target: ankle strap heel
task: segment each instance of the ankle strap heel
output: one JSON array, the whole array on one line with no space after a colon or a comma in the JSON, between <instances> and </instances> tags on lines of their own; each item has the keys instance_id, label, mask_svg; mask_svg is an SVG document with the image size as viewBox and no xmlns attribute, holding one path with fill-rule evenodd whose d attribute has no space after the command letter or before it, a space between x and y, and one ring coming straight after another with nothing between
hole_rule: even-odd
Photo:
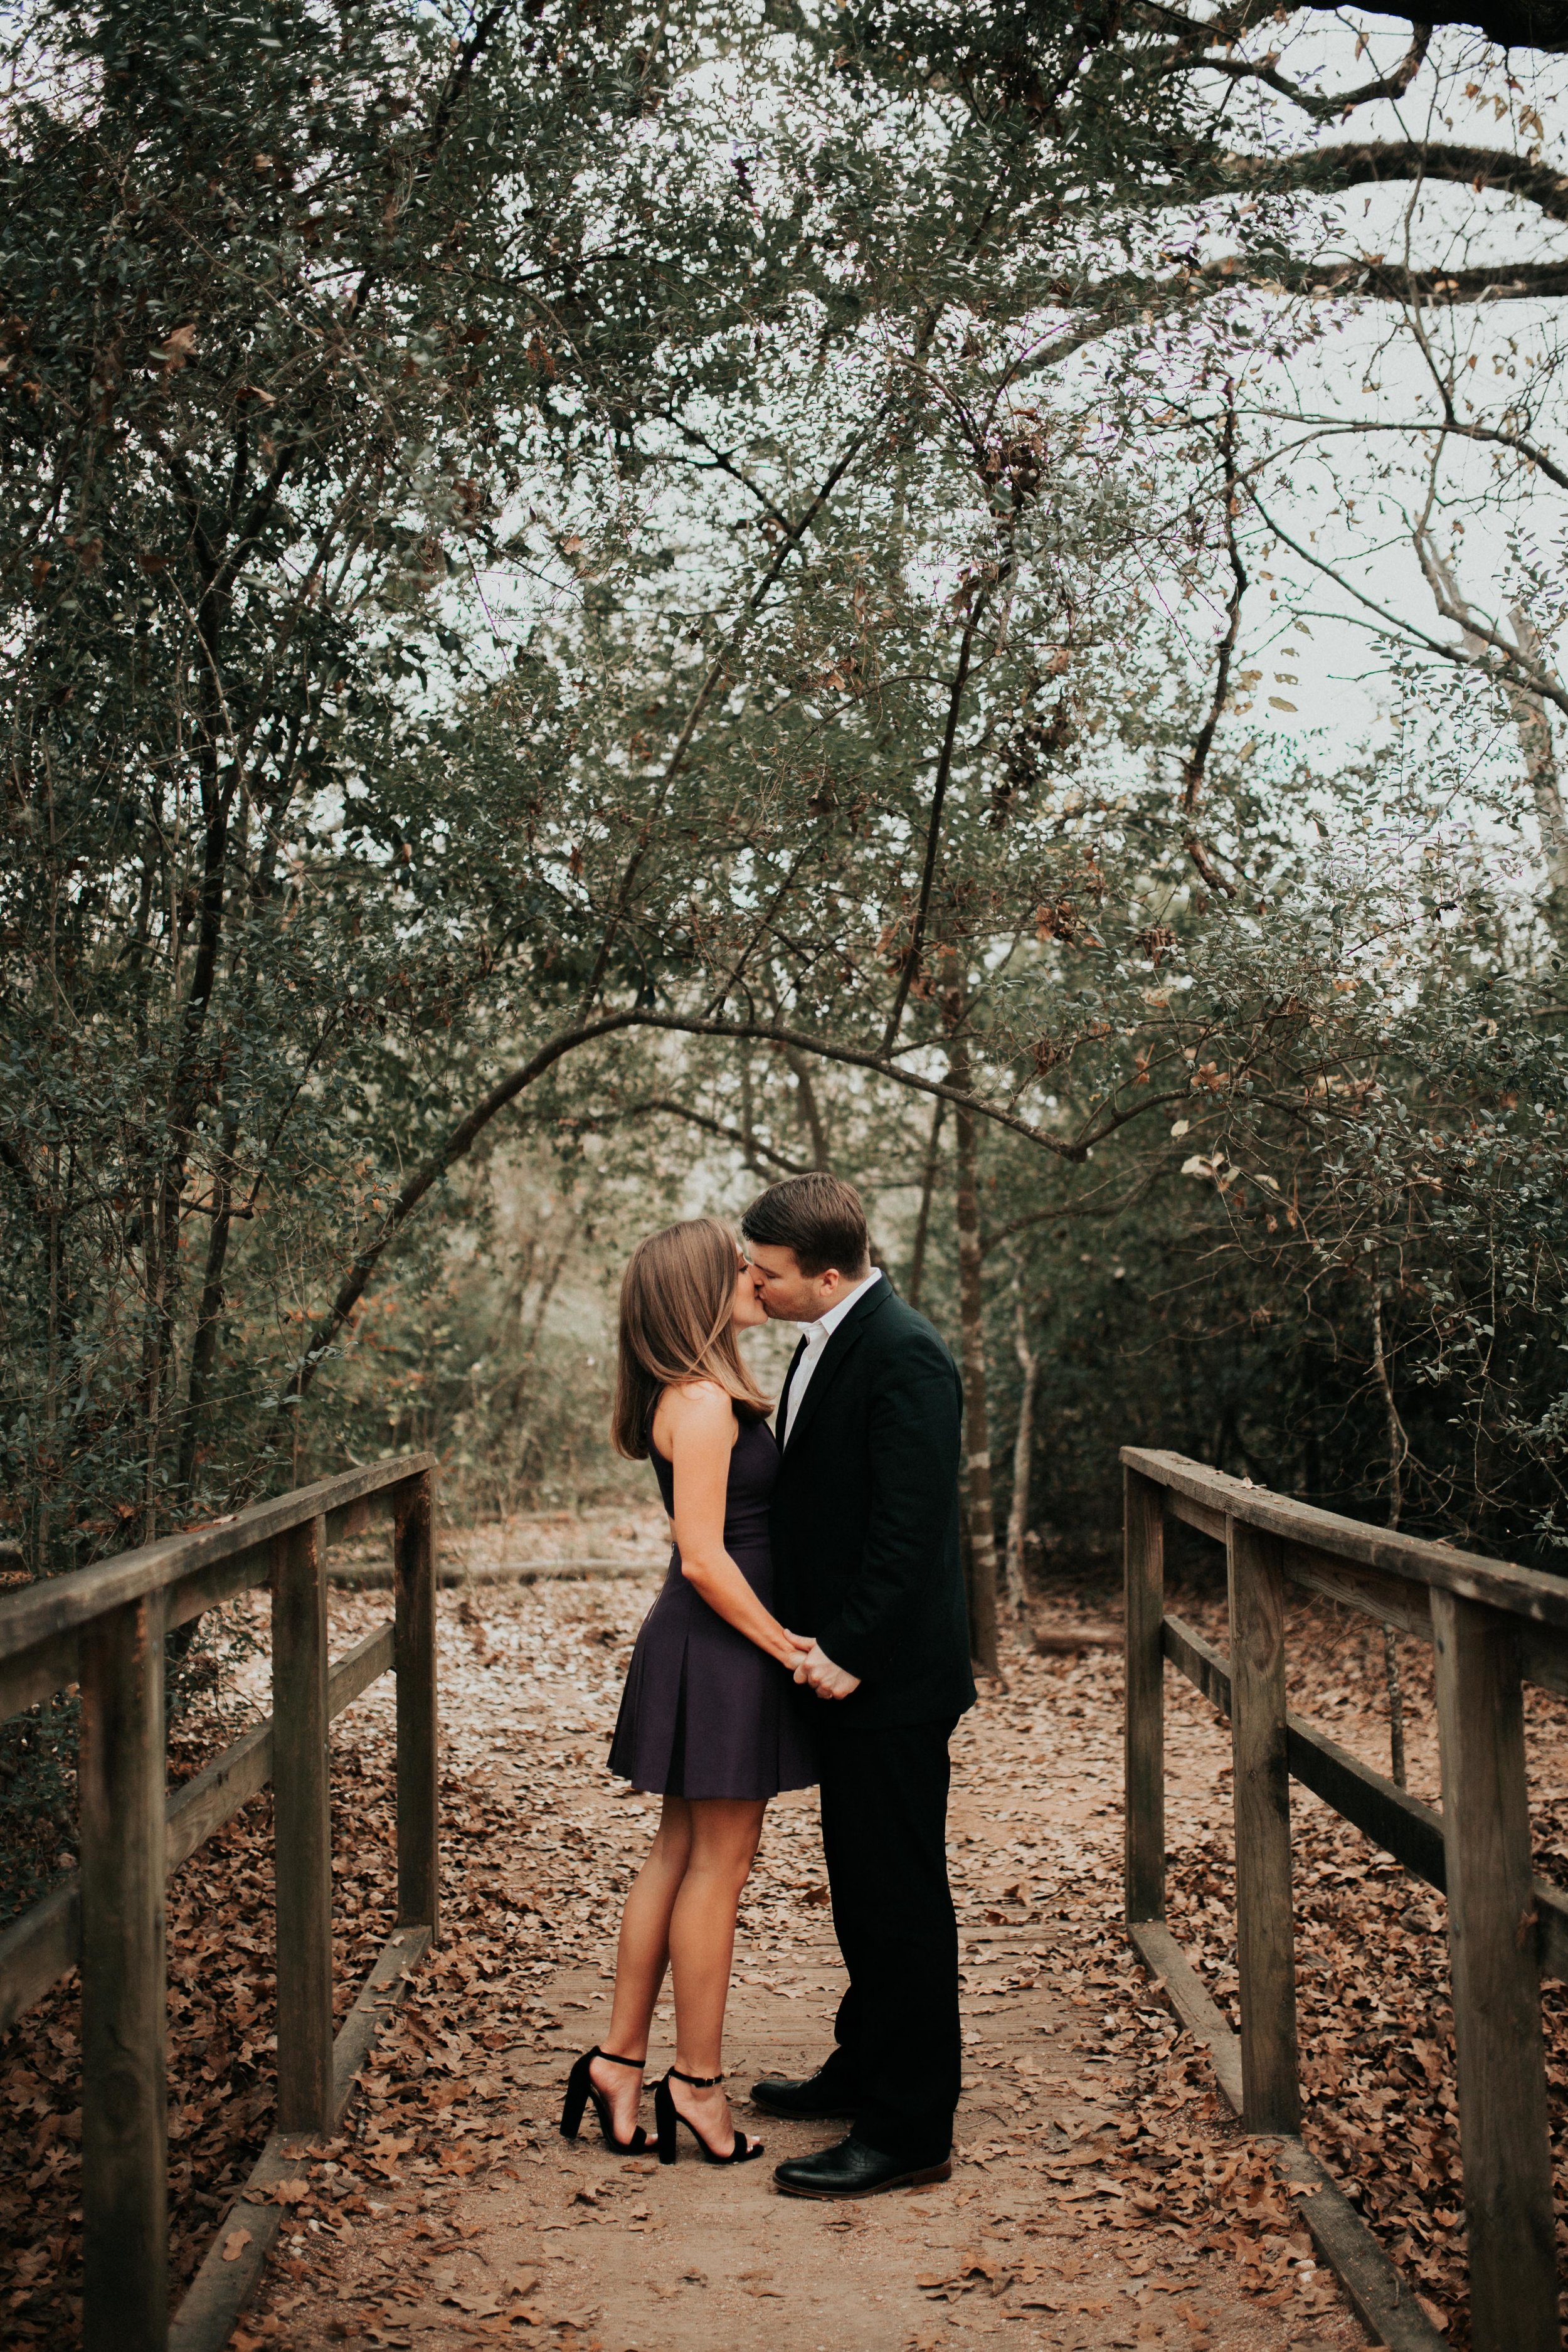
<instances>
[{"instance_id":1,"label":"ankle strap heel","mask_svg":"<svg viewBox=\"0 0 1568 2352\"><path fill-rule=\"evenodd\" d=\"M645 2130L637 2125L630 2139L624 2142L617 2137L608 2100L592 2080L590 2068L595 2058L641 2073L647 2063L595 2047L576 2059L569 2075L560 2125L561 2135L569 2140L576 2140L585 2106L592 2102L605 2142L612 2151L621 2155L640 2153L647 2145Z\"/></svg>"},{"instance_id":2,"label":"ankle strap heel","mask_svg":"<svg viewBox=\"0 0 1568 2352\"><path fill-rule=\"evenodd\" d=\"M678 2124L684 2123L695 2140L705 2161L716 2165L731 2165L751 2161L763 2155L763 2144L735 2128L731 2151L722 2155L713 2148L694 2123L676 2107L670 2085L672 2081L679 2081L690 2087L704 2088L718 2087L725 2076L695 2077L671 2067L655 2089L655 2107L658 2159L664 2166L676 2162L678 2150Z\"/></svg>"}]
</instances>

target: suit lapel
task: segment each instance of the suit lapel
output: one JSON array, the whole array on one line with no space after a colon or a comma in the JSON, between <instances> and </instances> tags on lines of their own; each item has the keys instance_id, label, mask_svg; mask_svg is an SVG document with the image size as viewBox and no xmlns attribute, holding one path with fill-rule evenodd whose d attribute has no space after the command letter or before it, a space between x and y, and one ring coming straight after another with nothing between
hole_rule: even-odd
<instances>
[{"instance_id":1,"label":"suit lapel","mask_svg":"<svg viewBox=\"0 0 1568 2352\"><path fill-rule=\"evenodd\" d=\"M785 1423L786 1458L793 1453L816 1413L839 1369L858 1343L870 1318L878 1312L892 1294L885 1276L858 1303L832 1334L813 1373L794 1423Z\"/></svg>"}]
</instances>

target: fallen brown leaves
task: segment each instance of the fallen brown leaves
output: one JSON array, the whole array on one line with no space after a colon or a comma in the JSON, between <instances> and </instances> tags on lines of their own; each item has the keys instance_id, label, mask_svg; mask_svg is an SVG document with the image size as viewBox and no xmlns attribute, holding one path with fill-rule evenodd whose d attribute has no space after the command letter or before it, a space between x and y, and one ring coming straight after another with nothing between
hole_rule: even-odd
<instances>
[{"instance_id":1,"label":"fallen brown leaves","mask_svg":"<svg viewBox=\"0 0 1568 2352\"><path fill-rule=\"evenodd\" d=\"M1292 1787L1296 1945L1306 2137L1458 2347L1468 2344L1464 2219L1444 1903L1440 1895L1407 1874L1321 1803ZM1169 1675L1173 1751L1197 1744L1214 1761L1211 1799L1186 1835L1172 1830L1171 1927L1237 2027L1233 1860L1226 1756L1229 1734L1203 1700ZM1294 1601L1288 1630L1290 1706L1379 1770L1390 1769L1382 1629L1325 1603ZM1542 1691L1527 1692L1527 1714L1537 1870L1561 1882L1568 1852L1568 1706ZM1400 1643L1411 1790L1431 1803L1441 1793L1430 1654L1422 1644ZM1568 2122L1568 2021L1559 1987L1547 1986L1543 2001L1553 2134ZM1209 1584L1173 1602L1222 1648L1227 1643L1224 1601ZM1559 2238L1568 2246L1567 2210L1560 2199Z\"/></svg>"},{"instance_id":2,"label":"fallen brown leaves","mask_svg":"<svg viewBox=\"0 0 1568 2352\"><path fill-rule=\"evenodd\" d=\"M492 2175L526 2184L551 2137L564 2057L587 2036L554 1986L562 1958L608 1958L621 1898L652 1813L633 1802L622 1838L595 1837L580 1819L579 1791L602 1773L604 1739L647 1586L571 1584L442 1596L442 1706L463 1748L444 1785L445 1944L418 1972L373 2057L344 2136L310 2149L279 2197L288 2209L265 2299L234 2338L239 2352L282 2352L309 2291L332 2278L341 2300L325 2340L403 2347L434 2302L471 2343L592 2344L592 2314L551 2285L551 2267L479 2279L455 2198ZM1120 1927L1120 1658L1094 1650L1007 1658L1010 1689L992 1692L957 1741L965 1822L952 1854L973 2018L997 2014L1041 1979L1064 1991L1079 2019L1074 2078L1046 2084L1039 2060L972 2046L966 2180L983 2185L998 2166L1034 2178L1041 2212L1082 2213L1099 2245L1178 2268L1204 2249L1225 2261L1260 2310L1304 2316L1339 2307L1289 2191L1218 2105L1205 2060L1178 2032ZM1297 1911L1308 2137L1454 2338L1464 2345L1463 2232L1441 1902L1296 1791ZM242 2252L247 2210L227 2210L271 2122L271 1814L261 1798L174 1879L170 1905L171 2149L176 2284L224 2221L223 2252ZM75 2341L79 2252L79 2094L74 1987L62 1988L0 2042L0 2084L11 2121L0 2157L5 2341L50 2348ZM1171 1925L1224 2006L1236 1991L1226 1727L1171 1676ZM337 1984L346 2005L392 1924L391 1690L380 1685L335 1727L333 1774ZM1384 1764L1381 1638L1324 1606L1292 1612L1293 1705L1375 1764ZM792 2000L800 1919L826 1898L814 1821L806 1809L774 1813L745 1904L742 1980ZM1092 2318L1096 2279L983 2240L917 2276L930 2301ZM1531 1737L1542 1868L1568 1857L1568 1707L1531 1694ZM1413 1785L1435 1796L1435 1743L1425 1659L1405 1647ZM337 1654L385 1615L384 1594L333 1596ZM1554 2116L1568 2088L1568 2032L1554 1995L1547 2000ZM1177 1604L1224 1645L1223 1604L1210 1585ZM1052 1612L1104 1622L1110 1595L1058 1594ZM1201 2352L1208 2322L1178 2301L1161 2306ZM193 1770L205 1752L192 1739L176 1764Z\"/></svg>"}]
</instances>

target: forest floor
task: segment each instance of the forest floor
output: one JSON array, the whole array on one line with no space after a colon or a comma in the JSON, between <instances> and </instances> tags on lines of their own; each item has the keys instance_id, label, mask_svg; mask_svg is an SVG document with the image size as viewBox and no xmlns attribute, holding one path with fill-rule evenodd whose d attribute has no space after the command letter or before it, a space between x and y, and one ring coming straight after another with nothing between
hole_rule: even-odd
<instances>
[{"instance_id":1,"label":"forest floor","mask_svg":"<svg viewBox=\"0 0 1568 2352\"><path fill-rule=\"evenodd\" d=\"M966 2082L952 2183L840 2208L779 2198L771 2164L830 2135L751 2114L744 2088L759 2072L809 2068L826 2050L840 1979L810 1792L778 1801L742 1909L728 2053L739 2122L766 2137L765 2161L721 2177L687 2148L674 2170L561 2140L554 2126L568 2059L604 2032L617 1909L657 1814L605 1773L604 1748L652 1578L567 1579L442 1592L444 1936L374 2053L343 2136L302 2158L289 2221L236 2352L312 2352L346 2344L454 2352L505 2342L584 2352L747 2352L765 2345L904 2352L993 2336L1022 2347L1144 2347L1144 2352L1349 2352L1365 2341L1268 2163L1221 2107L1206 2063L1129 1951L1121 1926L1121 1658L1110 1650L1037 1657L1018 1644L956 1737L952 1848L964 1975ZM1467 2337L1441 1906L1299 1790L1294 1796L1307 2137L1348 2188L1457 2347ZM270 1808L259 1799L171 1885L171 2147L177 2277L186 2277L229 2207L270 2122ZM0 2164L5 2341L50 2348L74 2343L79 2231L75 1987L65 1986L0 2042L0 2086L12 2119ZM1171 1925L1235 2021L1226 1730L1205 1702L1169 1676ZM333 1727L337 1977L345 2006L391 1924L391 1691L384 1681ZM1324 1606L1292 1612L1293 1703L1373 1763L1384 1763L1381 1638ZM539 1521L475 1539L476 1563L655 1555L663 1524L616 1514L592 1528ZM1540 1867L1559 1875L1568 1776L1568 1708L1530 1694ZM1435 1744L1424 1661L1405 1644L1413 1788L1435 1795ZM264 1599L230 1612L241 1681L265 1705ZM386 1614L384 1591L333 1592L334 1654ZM1079 1587L1052 1606L1053 1623L1107 1619L1110 1591ZM1548 1994L1554 2110L1562 2101L1568 2042L1556 1988ZM1223 1643L1223 1599L1207 1583L1176 1603ZM652 2068L671 2054L668 2006L656 2022ZM194 1723L183 1733L193 1769L211 1738Z\"/></svg>"}]
</instances>

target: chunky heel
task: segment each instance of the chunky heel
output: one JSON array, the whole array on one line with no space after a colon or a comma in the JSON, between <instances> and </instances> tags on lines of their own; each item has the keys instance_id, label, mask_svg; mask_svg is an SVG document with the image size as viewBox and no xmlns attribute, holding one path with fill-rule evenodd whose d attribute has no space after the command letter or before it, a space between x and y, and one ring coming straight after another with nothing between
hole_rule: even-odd
<instances>
[{"instance_id":1,"label":"chunky heel","mask_svg":"<svg viewBox=\"0 0 1568 2352\"><path fill-rule=\"evenodd\" d=\"M637 2126L629 2140L622 2141L616 2136L608 2100L592 2080L591 2063L596 2058L641 2072L646 2062L635 2061L603 2051L596 2046L575 2060L568 2078L560 2123L561 2136L572 2142L578 2137L585 2105L592 2102L605 2143L612 2152L623 2155L642 2153L647 2143L643 2126Z\"/></svg>"},{"instance_id":2,"label":"chunky heel","mask_svg":"<svg viewBox=\"0 0 1568 2352\"><path fill-rule=\"evenodd\" d=\"M677 2126L678 2118L667 2077L655 2087L655 2113L658 2162L662 2165L674 2165L678 2158Z\"/></svg>"},{"instance_id":3,"label":"chunky heel","mask_svg":"<svg viewBox=\"0 0 1568 2352\"><path fill-rule=\"evenodd\" d=\"M763 2144L735 2128L731 2151L722 2155L714 2150L689 2118L679 2114L669 2087L672 2078L698 2088L714 2087L723 2083L723 2074L709 2078L693 2077L672 2067L655 2089L655 2107L659 2162L671 2165L677 2158L677 2123L685 2123L707 2162L717 2165L732 2165L752 2160L763 2155Z\"/></svg>"},{"instance_id":4,"label":"chunky heel","mask_svg":"<svg viewBox=\"0 0 1568 2352\"><path fill-rule=\"evenodd\" d=\"M576 2140L591 2088L590 2056L583 2055L574 2062L568 2079L560 2123L561 2136L569 2140Z\"/></svg>"}]
</instances>

